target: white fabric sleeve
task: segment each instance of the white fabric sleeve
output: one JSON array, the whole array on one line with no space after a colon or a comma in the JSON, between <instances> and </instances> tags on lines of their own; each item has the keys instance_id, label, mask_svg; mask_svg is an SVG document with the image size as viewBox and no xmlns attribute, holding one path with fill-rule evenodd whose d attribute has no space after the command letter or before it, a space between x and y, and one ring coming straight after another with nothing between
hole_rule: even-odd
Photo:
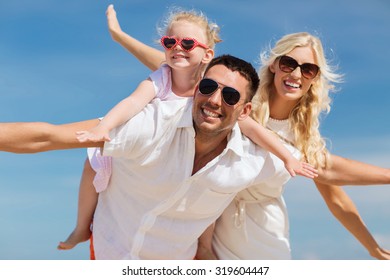
<instances>
[{"instance_id":1,"label":"white fabric sleeve","mask_svg":"<svg viewBox=\"0 0 390 280\"><path fill-rule=\"evenodd\" d=\"M103 154L105 156L133 158L142 156L149 152L153 144L161 140L168 129L175 129L177 121L187 102L186 100L162 101L158 99L155 99L150 103L139 113L126 123L114 129L110 133L110 137L112 140L104 143Z\"/></svg>"}]
</instances>

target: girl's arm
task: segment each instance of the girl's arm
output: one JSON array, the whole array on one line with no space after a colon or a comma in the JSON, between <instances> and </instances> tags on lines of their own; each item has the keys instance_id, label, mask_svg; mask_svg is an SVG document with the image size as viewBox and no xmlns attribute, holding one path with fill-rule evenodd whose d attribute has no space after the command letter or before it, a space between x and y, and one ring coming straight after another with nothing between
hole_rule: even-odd
<instances>
[{"instance_id":1,"label":"girl's arm","mask_svg":"<svg viewBox=\"0 0 390 280\"><path fill-rule=\"evenodd\" d=\"M340 186L334 185L328 185L318 182L316 182L317 187L331 212L339 221L368 251L371 256L378 259L390 259L390 251L381 248L370 233L359 214L358 211L353 202Z\"/></svg>"},{"instance_id":2,"label":"girl's arm","mask_svg":"<svg viewBox=\"0 0 390 280\"><path fill-rule=\"evenodd\" d=\"M148 79L141 82L135 91L131 95L124 99L120 102L113 108L107 114L96 127L88 131L79 131L77 138L80 142L92 141L97 142L106 141L110 141L109 134L110 130L124 123L130 119L142 110L155 96L155 90L152 81Z\"/></svg>"},{"instance_id":3,"label":"girl's arm","mask_svg":"<svg viewBox=\"0 0 390 280\"><path fill-rule=\"evenodd\" d=\"M386 168L379 167L361 162L344 158L336 155L331 155L331 161L330 166L326 169L320 169L318 176L315 180L321 183L327 184L342 185L375 185L390 184L390 169Z\"/></svg>"},{"instance_id":4,"label":"girl's arm","mask_svg":"<svg viewBox=\"0 0 390 280\"><path fill-rule=\"evenodd\" d=\"M258 123L251 118L246 118L245 120L239 121L239 125L242 132L256 144L261 147L269 151L275 155L283 161L287 170L291 176L295 176L296 174L304 176L309 178L313 178L317 176L317 170L307 163L301 162L295 158L293 156L284 145L283 145L278 137Z\"/></svg>"},{"instance_id":5,"label":"girl's arm","mask_svg":"<svg viewBox=\"0 0 390 280\"><path fill-rule=\"evenodd\" d=\"M122 31L116 15L113 5L109 5L106 12L107 19L109 31L114 41L118 43L126 49L140 61L146 66L153 71L157 70L165 59L165 54L162 52L143 43L139 41Z\"/></svg>"}]
</instances>

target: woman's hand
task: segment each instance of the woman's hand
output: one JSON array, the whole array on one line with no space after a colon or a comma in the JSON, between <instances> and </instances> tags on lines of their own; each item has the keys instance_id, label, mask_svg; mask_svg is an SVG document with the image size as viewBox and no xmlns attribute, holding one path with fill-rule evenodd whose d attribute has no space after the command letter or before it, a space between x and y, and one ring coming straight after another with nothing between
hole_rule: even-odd
<instances>
[{"instance_id":1,"label":"woman's hand","mask_svg":"<svg viewBox=\"0 0 390 280\"><path fill-rule=\"evenodd\" d=\"M372 252L370 252L370 255L374 258L378 259L379 260L390 260L390 251L379 247Z\"/></svg>"}]
</instances>

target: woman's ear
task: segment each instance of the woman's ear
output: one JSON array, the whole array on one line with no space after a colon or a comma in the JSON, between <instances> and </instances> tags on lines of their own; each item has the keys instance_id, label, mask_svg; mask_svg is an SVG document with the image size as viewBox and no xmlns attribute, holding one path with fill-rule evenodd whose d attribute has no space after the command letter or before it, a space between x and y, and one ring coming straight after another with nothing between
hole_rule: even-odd
<instances>
[{"instance_id":1,"label":"woman's ear","mask_svg":"<svg viewBox=\"0 0 390 280\"><path fill-rule=\"evenodd\" d=\"M268 66L270 67L268 67L270 72L273 73L275 73L275 68L274 64L276 63L272 63L272 64Z\"/></svg>"},{"instance_id":2,"label":"woman's ear","mask_svg":"<svg viewBox=\"0 0 390 280\"><path fill-rule=\"evenodd\" d=\"M215 52L214 51L214 50L210 48L208 49L207 49L204 56L202 60L202 63L207 64L209 64L214 57Z\"/></svg>"},{"instance_id":3,"label":"woman's ear","mask_svg":"<svg viewBox=\"0 0 390 280\"><path fill-rule=\"evenodd\" d=\"M315 78L311 80L309 90L310 90L313 85L318 85L320 82L320 74L318 74Z\"/></svg>"}]
</instances>

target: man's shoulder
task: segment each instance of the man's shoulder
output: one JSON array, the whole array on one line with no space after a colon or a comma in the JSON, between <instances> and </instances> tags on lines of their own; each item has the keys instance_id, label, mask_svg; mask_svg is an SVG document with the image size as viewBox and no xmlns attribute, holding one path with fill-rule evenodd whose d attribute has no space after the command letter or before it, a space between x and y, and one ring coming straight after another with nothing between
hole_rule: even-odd
<instances>
[{"instance_id":1,"label":"man's shoulder","mask_svg":"<svg viewBox=\"0 0 390 280\"><path fill-rule=\"evenodd\" d=\"M236 152L238 154L243 157L256 157L260 156L264 157L267 156L268 151L262 147L256 144L246 136L242 133L238 125L235 125L232 131L231 137L230 141L232 142L232 146Z\"/></svg>"},{"instance_id":2,"label":"man's shoulder","mask_svg":"<svg viewBox=\"0 0 390 280\"><path fill-rule=\"evenodd\" d=\"M157 98L154 98L143 110L144 114L157 114L165 119L177 114L178 112L182 111L186 108L191 104L191 100L184 99L166 100L163 101Z\"/></svg>"},{"instance_id":3,"label":"man's shoulder","mask_svg":"<svg viewBox=\"0 0 390 280\"><path fill-rule=\"evenodd\" d=\"M269 151L262 147L256 144L250 139L247 136L243 135L242 136L244 140L243 141L244 152L247 157L255 157L253 158L260 157L265 158L269 156Z\"/></svg>"},{"instance_id":4,"label":"man's shoulder","mask_svg":"<svg viewBox=\"0 0 390 280\"><path fill-rule=\"evenodd\" d=\"M105 154L113 156L117 155L123 157L134 158L138 156L142 156L151 152L156 145L163 146L162 142L167 144L180 127L183 118L187 119L185 109L189 105L187 100L181 100L163 101L156 99L150 103L138 114L124 124L114 129L110 132L111 141L105 143ZM112 152L107 151L112 149Z\"/></svg>"}]
</instances>

